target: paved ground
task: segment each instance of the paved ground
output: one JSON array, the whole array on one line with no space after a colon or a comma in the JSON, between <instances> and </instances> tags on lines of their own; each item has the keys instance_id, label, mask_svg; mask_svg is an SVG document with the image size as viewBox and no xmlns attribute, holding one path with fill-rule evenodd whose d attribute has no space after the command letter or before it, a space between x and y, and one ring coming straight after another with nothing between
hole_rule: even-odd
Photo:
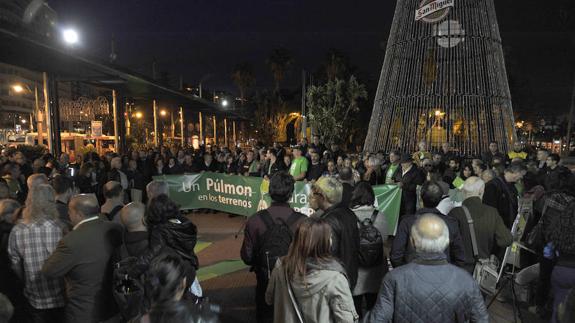
<instances>
[{"instance_id":1,"label":"paved ground","mask_svg":"<svg viewBox=\"0 0 575 323\"><path fill-rule=\"evenodd\" d=\"M201 268L198 275L205 294L213 303L218 304L222 307L222 322L237 322L246 323L255 322L254 292L255 280L254 276L240 260L240 250L243 237L242 231L244 223L244 218L239 216L230 218L227 214L219 213L191 213L190 217L197 226L199 234L197 250ZM489 309L491 322L498 323L514 322L512 308L509 304L496 301ZM522 310L523 322L532 323L544 322L525 310Z\"/></svg>"}]
</instances>

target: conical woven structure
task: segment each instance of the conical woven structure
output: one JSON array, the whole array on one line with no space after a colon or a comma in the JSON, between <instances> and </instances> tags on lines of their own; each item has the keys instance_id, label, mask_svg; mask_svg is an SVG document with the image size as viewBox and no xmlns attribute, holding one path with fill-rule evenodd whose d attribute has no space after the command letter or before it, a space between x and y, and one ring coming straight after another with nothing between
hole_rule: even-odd
<instances>
[{"instance_id":1,"label":"conical woven structure","mask_svg":"<svg viewBox=\"0 0 575 323\"><path fill-rule=\"evenodd\" d=\"M493 0L398 0L384 60L364 150L372 152L396 149L406 152L417 151L417 142L425 140L432 149L438 149L443 142L449 142L454 149L465 155L477 155L486 150L491 140L498 141L500 150L507 151L515 138L513 113L499 30ZM444 5L446 9L435 11L440 5Z\"/></svg>"}]
</instances>

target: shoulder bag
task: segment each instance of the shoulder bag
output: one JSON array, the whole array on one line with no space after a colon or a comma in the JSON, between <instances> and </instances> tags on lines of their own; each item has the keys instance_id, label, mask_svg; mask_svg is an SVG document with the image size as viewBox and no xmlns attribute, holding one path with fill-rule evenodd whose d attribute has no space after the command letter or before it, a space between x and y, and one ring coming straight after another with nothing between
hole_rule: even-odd
<instances>
[{"instance_id":1,"label":"shoulder bag","mask_svg":"<svg viewBox=\"0 0 575 323\"><path fill-rule=\"evenodd\" d=\"M303 316L292 289L291 282L288 276L287 271L288 270L284 270L284 274L286 282L286 284L291 303L293 308L296 313L298 320L299 323L305 323Z\"/></svg>"}]
</instances>

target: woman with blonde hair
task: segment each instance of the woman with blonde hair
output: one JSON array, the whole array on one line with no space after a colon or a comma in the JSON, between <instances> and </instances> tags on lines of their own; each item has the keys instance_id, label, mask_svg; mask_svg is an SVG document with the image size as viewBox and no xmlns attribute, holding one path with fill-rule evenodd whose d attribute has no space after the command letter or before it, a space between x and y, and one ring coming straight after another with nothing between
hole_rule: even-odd
<instances>
[{"instance_id":1,"label":"woman with blonde hair","mask_svg":"<svg viewBox=\"0 0 575 323\"><path fill-rule=\"evenodd\" d=\"M287 255L278 261L270 279L266 293L266 302L274 307L274 322L296 323L331 322L358 322L358 317L354 305L349 283L344 269L338 261L331 256L331 227L328 222L323 219L315 217L309 217L302 221L296 232Z\"/></svg>"}]
</instances>

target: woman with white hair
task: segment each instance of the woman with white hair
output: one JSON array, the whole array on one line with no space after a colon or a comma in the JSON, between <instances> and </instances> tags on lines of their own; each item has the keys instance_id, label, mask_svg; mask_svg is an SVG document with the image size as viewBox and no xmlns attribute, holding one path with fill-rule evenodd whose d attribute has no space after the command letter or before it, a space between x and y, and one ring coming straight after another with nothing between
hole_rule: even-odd
<instances>
[{"instance_id":1,"label":"woman with white hair","mask_svg":"<svg viewBox=\"0 0 575 323\"><path fill-rule=\"evenodd\" d=\"M27 312L31 321L47 321L59 322L64 321L64 312L63 308L65 304L64 291L64 281L60 278L46 278L40 271L45 261L55 249L63 234L63 225L58 219L59 214L56 205L54 188L47 184L32 186L28 194L22 220L14 226L9 238L8 251L12 265L16 272L24 280L24 294L29 304Z\"/></svg>"},{"instance_id":2,"label":"woman with white hair","mask_svg":"<svg viewBox=\"0 0 575 323\"><path fill-rule=\"evenodd\" d=\"M384 175L382 171L382 163L384 162L375 156L370 156L366 162L365 165L367 169L366 173L364 175L363 179L369 182L372 186L375 185L385 184L385 180Z\"/></svg>"},{"instance_id":3,"label":"woman with white hair","mask_svg":"<svg viewBox=\"0 0 575 323\"><path fill-rule=\"evenodd\" d=\"M448 214L455 218L458 222L465 250L465 261L464 268L472 273L477 259L488 259L494 252L495 245L503 249L512 243L513 238L496 209L483 203L482 198L485 188L485 183L479 177L473 176L465 180L463 184L462 189L464 200L461 207L456 207ZM473 224L476 240L478 254L476 258L473 250L470 227L468 223L468 216L473 220Z\"/></svg>"}]
</instances>

